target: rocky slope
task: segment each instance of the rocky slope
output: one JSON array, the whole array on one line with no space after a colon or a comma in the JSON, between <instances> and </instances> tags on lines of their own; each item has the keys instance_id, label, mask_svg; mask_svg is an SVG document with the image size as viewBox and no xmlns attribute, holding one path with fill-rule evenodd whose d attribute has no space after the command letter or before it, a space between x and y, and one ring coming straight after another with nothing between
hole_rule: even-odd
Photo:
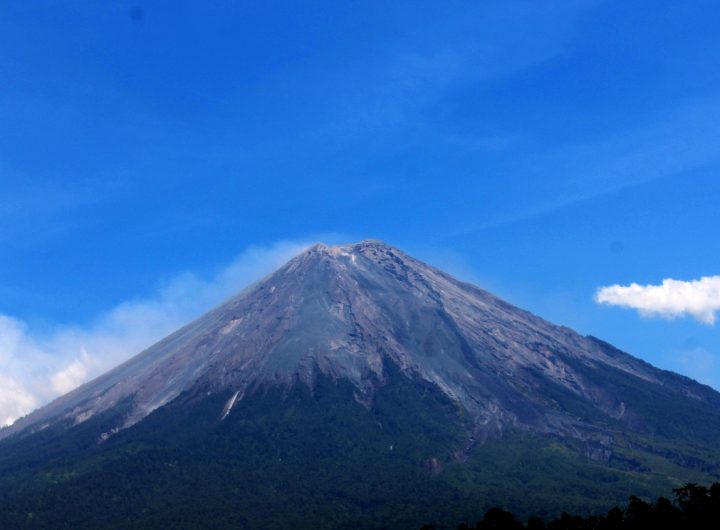
<instances>
[{"instance_id":1,"label":"rocky slope","mask_svg":"<svg viewBox=\"0 0 720 530\"><path fill-rule=\"evenodd\" d=\"M632 428L643 426L645 412L640 403L603 385L609 374L675 394L680 401L720 406L719 394L693 381L655 368L604 343L547 322L472 285L464 283L381 242L366 241L356 244L331 247L319 244L300 254L272 275L108 373L0 431L0 438L28 429L37 430L60 420L77 424L130 398L132 411L105 436L133 424L184 392L232 392L232 397L217 414L227 416L236 402L265 382L287 386L299 381L311 387L318 373L348 380L356 387L358 402L371 403L376 388L385 380L385 362L393 362L406 376L430 382L472 415L476 435L500 434L506 425L581 438L605 427L608 418ZM558 402L558 391L565 399L595 410L584 418ZM602 419L599 426L590 415Z\"/></svg>"}]
</instances>

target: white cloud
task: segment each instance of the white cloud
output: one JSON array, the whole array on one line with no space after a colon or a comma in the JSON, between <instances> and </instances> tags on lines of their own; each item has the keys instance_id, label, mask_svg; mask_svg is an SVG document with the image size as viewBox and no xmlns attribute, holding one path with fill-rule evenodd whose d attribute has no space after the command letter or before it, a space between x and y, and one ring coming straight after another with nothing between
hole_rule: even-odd
<instances>
[{"instance_id":1,"label":"white cloud","mask_svg":"<svg viewBox=\"0 0 720 530\"><path fill-rule=\"evenodd\" d=\"M8 377L0 376L0 427L7 426L13 423L13 421L27 413L38 405L38 399L20 384L16 381Z\"/></svg>"},{"instance_id":2,"label":"white cloud","mask_svg":"<svg viewBox=\"0 0 720 530\"><path fill-rule=\"evenodd\" d=\"M88 357L86 354L83 359L77 359L65 368L54 374L50 378L51 385L54 392L59 395L69 392L80 385L86 380L88 373Z\"/></svg>"},{"instance_id":3,"label":"white cloud","mask_svg":"<svg viewBox=\"0 0 720 530\"><path fill-rule=\"evenodd\" d=\"M703 324L714 325L716 318L716 312L720 310L720 276L709 276L693 281L685 281L666 279L659 285L641 285L634 283L628 286L613 285L599 288L595 296L595 300L600 303L636 309L642 316L653 317L674 318L684 316L691 316Z\"/></svg>"},{"instance_id":4,"label":"white cloud","mask_svg":"<svg viewBox=\"0 0 720 530\"><path fill-rule=\"evenodd\" d=\"M117 365L234 294L244 287L268 274L307 247L311 243L285 241L262 247L251 246L229 265L207 278L191 273L182 274L171 280L152 297L125 301L85 326L64 326L44 334L36 333L20 320L0 313L0 426L8 424L42 404L75 388L86 381Z\"/></svg>"}]
</instances>

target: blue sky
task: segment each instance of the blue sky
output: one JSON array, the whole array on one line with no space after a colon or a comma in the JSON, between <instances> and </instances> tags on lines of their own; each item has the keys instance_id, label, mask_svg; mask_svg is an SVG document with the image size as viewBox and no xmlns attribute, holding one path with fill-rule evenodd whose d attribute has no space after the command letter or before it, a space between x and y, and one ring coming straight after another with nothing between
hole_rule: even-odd
<instances>
[{"instance_id":1,"label":"blue sky","mask_svg":"<svg viewBox=\"0 0 720 530\"><path fill-rule=\"evenodd\" d=\"M641 316L636 311L595 303L597 288L617 284L659 285L666 278L688 281L719 274L720 67L719 4L705 1L479 2L241 2L38 0L0 3L0 324L0 376L13 391L43 402L41 378L77 367L73 381L88 377L155 337L152 331L131 336L137 320L157 322L155 334L166 331L273 266L307 242L382 239L476 283L548 319L600 337L659 366L687 374L720 388L720 337L716 326L686 316L673 319ZM192 287L208 295L192 296Z\"/></svg>"}]
</instances>

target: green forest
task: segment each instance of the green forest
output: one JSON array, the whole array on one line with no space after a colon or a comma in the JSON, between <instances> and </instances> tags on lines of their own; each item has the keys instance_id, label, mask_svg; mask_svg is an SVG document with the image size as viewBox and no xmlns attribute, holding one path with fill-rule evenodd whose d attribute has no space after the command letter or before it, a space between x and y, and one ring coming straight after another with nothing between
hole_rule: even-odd
<instances>
[{"instance_id":1,"label":"green forest","mask_svg":"<svg viewBox=\"0 0 720 530\"><path fill-rule=\"evenodd\" d=\"M689 483L706 484L716 481L701 469L689 469L651 453L628 449L605 464L588 458L582 443L511 431L473 447L462 461L456 451L467 439L460 410L432 386L423 387L399 374L377 391L370 411L355 401L351 384L319 379L313 389L296 385L285 393L274 387L244 398L224 421L219 414L230 395L188 395L150 415L146 420L98 444L96 432L107 432L124 414L123 406L66 430L46 429L32 435L15 437L0 444L0 528L72 529L126 528L328 529L417 529L428 523L455 529L462 521L472 525L489 512L484 528L504 528L496 524L527 524L530 517L540 517L551 528L606 528L597 526L569 527L569 515L553 522L563 511L584 516L605 513L610 506L623 505L631 495L650 500ZM609 521L635 520L644 506L634 499L619 519L616 511L605 517ZM699 504L695 490L691 489L676 498L677 517L684 517L684 506ZM491 509L494 505L513 512L515 517ZM700 452L698 462L714 461ZM657 510L669 504L659 500Z\"/></svg>"}]
</instances>

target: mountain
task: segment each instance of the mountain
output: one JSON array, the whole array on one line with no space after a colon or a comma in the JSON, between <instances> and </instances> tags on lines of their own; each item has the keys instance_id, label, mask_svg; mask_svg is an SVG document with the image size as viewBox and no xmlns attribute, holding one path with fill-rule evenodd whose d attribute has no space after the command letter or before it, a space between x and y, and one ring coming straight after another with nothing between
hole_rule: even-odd
<instances>
[{"instance_id":1,"label":"mountain","mask_svg":"<svg viewBox=\"0 0 720 530\"><path fill-rule=\"evenodd\" d=\"M659 495L686 481L706 481L720 477L720 394L686 377L658 369L601 341L552 324L378 241L364 241L353 245L312 247L263 280L119 366L0 431L0 526L51 528L205 527L258 528L418 527L425 522L476 520L485 508L497 504L523 514L555 514L560 510L601 511L633 494Z\"/></svg>"}]
</instances>

